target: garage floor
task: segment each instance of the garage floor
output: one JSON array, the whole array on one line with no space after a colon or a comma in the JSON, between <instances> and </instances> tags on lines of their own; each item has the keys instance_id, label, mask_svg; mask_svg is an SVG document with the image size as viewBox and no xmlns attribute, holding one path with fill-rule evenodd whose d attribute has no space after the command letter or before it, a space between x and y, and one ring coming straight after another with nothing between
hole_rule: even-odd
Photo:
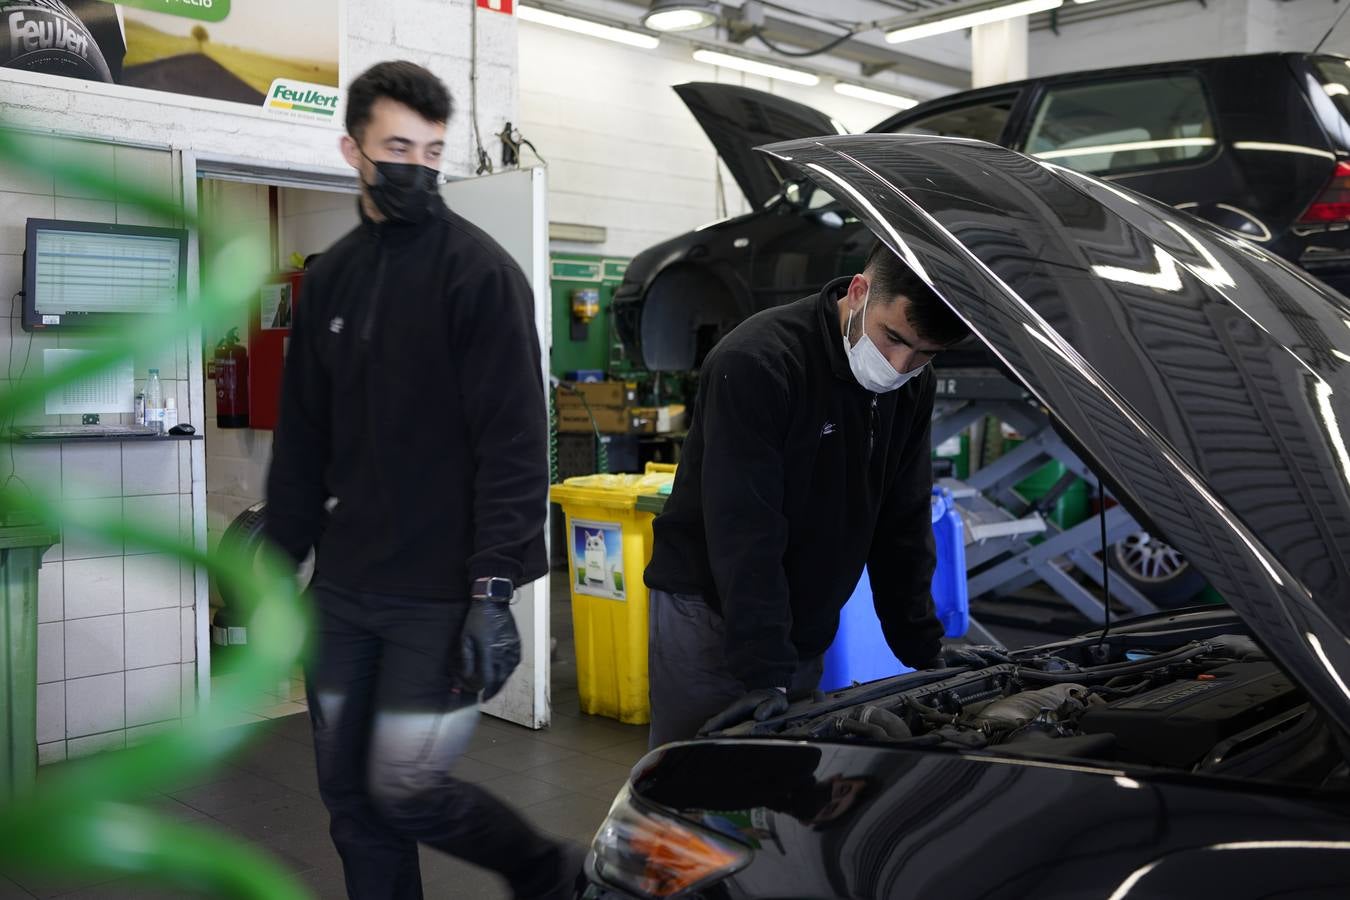
<instances>
[{"instance_id":1,"label":"garage floor","mask_svg":"<svg viewBox=\"0 0 1350 900\"><path fill-rule=\"evenodd\" d=\"M579 713L572 626L566 574L554 578L552 629L559 642L553 666L554 722L549 729L537 733L484 716L467 755L454 770L459 778L484 785L547 833L582 844L588 844L633 765L646 753L647 730ZM237 717L254 741L222 770L157 797L152 803L177 820L230 832L271 853L317 898L345 898L341 866L327 834L327 814L318 796L309 722L298 685L291 684ZM29 876L0 876L0 900L59 897L74 900L127 900L184 896L183 892L159 893L129 881L94 878L54 882ZM494 876L423 847L422 868L426 897L503 898L511 896ZM996 627L995 634L1013 647L1046 640L1047 635Z\"/></svg>"},{"instance_id":2,"label":"garage floor","mask_svg":"<svg viewBox=\"0 0 1350 900\"><path fill-rule=\"evenodd\" d=\"M458 777L481 784L519 810L542 831L582 844L589 842L630 770L646 751L646 730L579 713L566 575L555 581L552 631L559 641L553 672L554 725L539 733L484 717L468 754L454 770ZM327 835L327 814L319 799L307 714L294 714L243 725L256 739L222 771L156 798L154 804L177 820L231 832L274 855L317 898L345 898L340 863ZM135 883L97 878L56 883L27 876L0 877L0 900L59 897L104 900L185 896L152 892ZM422 868L426 897L505 898L511 895L493 876L423 847Z\"/></svg>"}]
</instances>

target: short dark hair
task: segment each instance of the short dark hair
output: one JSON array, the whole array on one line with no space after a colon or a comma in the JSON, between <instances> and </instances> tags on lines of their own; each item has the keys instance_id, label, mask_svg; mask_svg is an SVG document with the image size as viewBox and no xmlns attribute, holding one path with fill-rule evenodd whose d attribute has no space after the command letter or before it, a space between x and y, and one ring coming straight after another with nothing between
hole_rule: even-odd
<instances>
[{"instance_id":1,"label":"short dark hair","mask_svg":"<svg viewBox=\"0 0 1350 900\"><path fill-rule=\"evenodd\" d=\"M348 88L345 124L348 134L359 139L360 133L371 120L373 105L382 97L406 105L428 121L436 123L447 123L452 113L452 101L448 90L443 82L429 70L412 62L400 60L376 64L359 76Z\"/></svg>"},{"instance_id":2,"label":"short dark hair","mask_svg":"<svg viewBox=\"0 0 1350 900\"><path fill-rule=\"evenodd\" d=\"M970 334L969 328L937 294L903 261L882 242L877 240L870 252L865 267L873 290L871 296L880 302L889 303L899 296L904 296L909 302L907 317L921 338L946 346L959 342Z\"/></svg>"}]
</instances>

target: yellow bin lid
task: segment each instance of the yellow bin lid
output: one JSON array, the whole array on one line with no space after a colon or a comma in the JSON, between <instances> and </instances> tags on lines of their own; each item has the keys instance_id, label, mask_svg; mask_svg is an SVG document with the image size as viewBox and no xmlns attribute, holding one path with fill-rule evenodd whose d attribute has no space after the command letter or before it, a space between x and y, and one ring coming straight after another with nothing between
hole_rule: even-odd
<instances>
[{"instance_id":1,"label":"yellow bin lid","mask_svg":"<svg viewBox=\"0 0 1350 900\"><path fill-rule=\"evenodd\" d=\"M551 486L550 495L552 501L563 505L590 506L631 512L635 510L637 498L642 495L656 493L663 486L674 482L675 465L648 463L644 474L600 474L568 478L561 484Z\"/></svg>"}]
</instances>

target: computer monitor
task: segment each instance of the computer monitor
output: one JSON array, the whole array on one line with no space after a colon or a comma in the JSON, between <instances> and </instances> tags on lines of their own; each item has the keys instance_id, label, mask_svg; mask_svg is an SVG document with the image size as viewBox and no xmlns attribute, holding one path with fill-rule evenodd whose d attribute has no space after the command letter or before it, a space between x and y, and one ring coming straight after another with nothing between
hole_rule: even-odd
<instances>
[{"instance_id":1,"label":"computer monitor","mask_svg":"<svg viewBox=\"0 0 1350 900\"><path fill-rule=\"evenodd\" d=\"M29 331L58 328L80 330L117 327L131 317L170 313L179 307L186 279L187 231L179 229L37 219L27 219L22 327Z\"/></svg>"}]
</instances>

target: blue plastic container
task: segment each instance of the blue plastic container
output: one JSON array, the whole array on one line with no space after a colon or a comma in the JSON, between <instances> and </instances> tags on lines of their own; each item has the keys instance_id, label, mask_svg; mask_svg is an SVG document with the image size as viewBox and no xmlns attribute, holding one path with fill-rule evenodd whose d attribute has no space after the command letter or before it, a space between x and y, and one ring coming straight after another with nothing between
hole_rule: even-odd
<instances>
[{"instance_id":1,"label":"blue plastic container","mask_svg":"<svg viewBox=\"0 0 1350 900\"><path fill-rule=\"evenodd\" d=\"M874 608L868 575L865 570L855 590L841 613L839 629L834 642L825 655L821 690L832 691L913 671L896 659L887 644ZM948 490L934 487L931 508L936 550L936 564L931 588L937 615L947 638L963 637L970 625L962 521Z\"/></svg>"},{"instance_id":2,"label":"blue plastic container","mask_svg":"<svg viewBox=\"0 0 1350 900\"><path fill-rule=\"evenodd\" d=\"M568 379L576 383L599 383L605 381L605 374L603 370L595 369L585 369L567 373Z\"/></svg>"}]
</instances>

